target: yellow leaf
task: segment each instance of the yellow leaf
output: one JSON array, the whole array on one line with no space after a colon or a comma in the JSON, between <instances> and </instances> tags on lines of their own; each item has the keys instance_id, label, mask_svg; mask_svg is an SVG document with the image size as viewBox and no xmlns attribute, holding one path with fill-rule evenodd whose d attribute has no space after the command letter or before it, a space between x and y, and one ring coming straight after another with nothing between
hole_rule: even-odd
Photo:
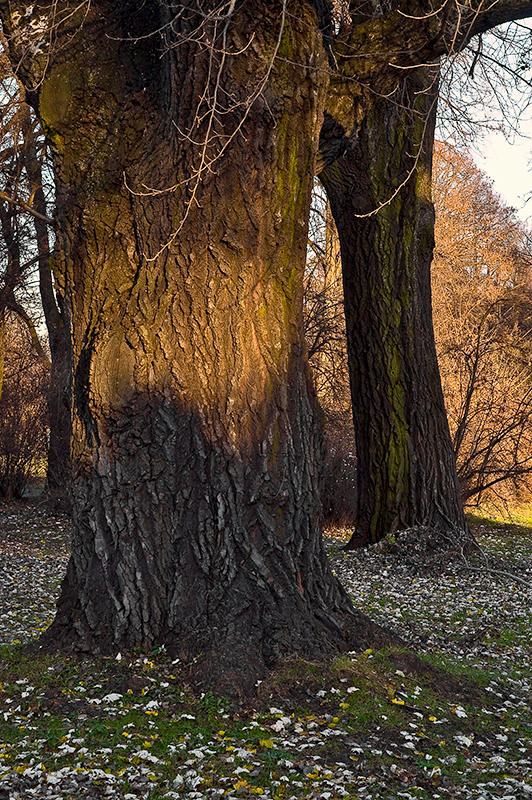
<instances>
[{"instance_id":1,"label":"yellow leaf","mask_svg":"<svg viewBox=\"0 0 532 800\"><path fill-rule=\"evenodd\" d=\"M274 747L274 742L270 739L263 739L265 740L260 740L259 743L262 747L270 749Z\"/></svg>"}]
</instances>

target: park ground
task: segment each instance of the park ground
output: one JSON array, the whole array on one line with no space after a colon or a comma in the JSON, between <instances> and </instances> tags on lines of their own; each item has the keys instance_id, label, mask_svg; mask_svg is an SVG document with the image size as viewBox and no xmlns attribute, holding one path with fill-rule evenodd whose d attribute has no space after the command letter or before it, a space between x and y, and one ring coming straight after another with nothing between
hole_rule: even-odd
<instances>
[{"instance_id":1,"label":"park ground","mask_svg":"<svg viewBox=\"0 0 532 800\"><path fill-rule=\"evenodd\" d=\"M288 661L258 686L256 699L240 704L211 694L195 695L186 683L186 665L170 661L164 652L119 654L116 658L85 659L64 655L26 654L21 645L39 636L53 618L55 601L68 556L68 520L48 515L35 503L0 507L0 800L65 799L164 800L261 797L266 800L365 798L474 798L478 800L532 798L532 755L530 747L530 609L532 574L532 520L526 516L511 524L476 517L473 529L486 555L446 560L388 541L365 552L345 553L340 547L348 531L330 530L326 539L333 566L359 608L400 635L406 646L349 653L328 664Z\"/></svg>"}]
</instances>

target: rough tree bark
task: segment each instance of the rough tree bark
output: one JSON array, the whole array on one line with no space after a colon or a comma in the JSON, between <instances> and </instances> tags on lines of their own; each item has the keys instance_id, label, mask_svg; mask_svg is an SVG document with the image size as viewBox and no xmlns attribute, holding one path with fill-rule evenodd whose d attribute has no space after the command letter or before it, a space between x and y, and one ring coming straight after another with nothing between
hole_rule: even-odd
<instances>
[{"instance_id":1,"label":"rough tree bark","mask_svg":"<svg viewBox=\"0 0 532 800\"><path fill-rule=\"evenodd\" d=\"M469 23L478 9L444 2L441 14L418 15L427 5L405 0L406 17L391 4L375 3L375 15L340 27L334 49L329 3L316 0L323 38L310 0L230 4L201 3L201 15L188 3L168 26L172 5L154 0L26 3L2 0L0 10L12 55L53 148L57 183L58 277L68 313L72 339L74 515L73 551L56 617L45 641L99 651L163 643L187 659L203 653L203 670L219 688L239 673L249 685L283 653L328 654L366 631L328 567L321 543L318 492L321 440L316 402L308 381L301 327L301 299L312 169L322 115L328 61L356 97L383 90L382 74L397 77L397 69L436 58L449 39L449 9ZM335 85L335 111L353 104ZM370 115L352 116L353 131ZM532 4L500 1L513 9ZM343 135L334 159L342 158Z\"/></svg>"},{"instance_id":2,"label":"rough tree bark","mask_svg":"<svg viewBox=\"0 0 532 800\"><path fill-rule=\"evenodd\" d=\"M341 245L349 367L357 456L357 526L348 546L352 548L377 541L401 528L424 527L446 533L452 542L471 536L462 508L437 361L432 324L430 273L433 247L434 217L431 195L431 175L437 93L437 69L424 68L409 72L391 98L374 99L360 124L357 135L339 159L321 173L334 216Z\"/></svg>"},{"instance_id":3,"label":"rough tree bark","mask_svg":"<svg viewBox=\"0 0 532 800\"><path fill-rule=\"evenodd\" d=\"M57 186L57 243L54 267L70 320L72 341L72 392L73 548L55 620L44 637L44 644L100 652L165 643L169 651L196 662L196 675L229 692L239 680L248 688L283 654L323 655L368 639L372 626L355 612L330 568L322 545L319 487L322 446L321 419L309 379L302 335L302 285L314 157L323 111L324 55L314 7L299 0L286 18L281 3L253 4L211 22L192 12L165 28L165 3L94 3L82 8L56 29L57 43L41 76L26 60L20 72L52 146ZM27 31L3 6L3 15L15 62ZM40 5L32 30L51 23ZM146 35L162 28L167 39Z\"/></svg>"},{"instance_id":4,"label":"rough tree bark","mask_svg":"<svg viewBox=\"0 0 532 800\"><path fill-rule=\"evenodd\" d=\"M522 19L532 13L530 0L499 0L489 5L475 2L462 6L446 1L427 14L427 4L413 0L370 1L362 6L352 5L351 21L344 21L331 45L333 72L326 105L327 112L320 139L320 159L318 170L327 190L341 242L349 360L358 461L358 524L349 546L354 547L377 541L400 527L432 528L453 544L466 545L473 541L462 510L433 340L430 297L430 265L432 257L433 217L430 195L431 167L438 63L441 56L463 48L472 37L510 20Z\"/></svg>"}]
</instances>

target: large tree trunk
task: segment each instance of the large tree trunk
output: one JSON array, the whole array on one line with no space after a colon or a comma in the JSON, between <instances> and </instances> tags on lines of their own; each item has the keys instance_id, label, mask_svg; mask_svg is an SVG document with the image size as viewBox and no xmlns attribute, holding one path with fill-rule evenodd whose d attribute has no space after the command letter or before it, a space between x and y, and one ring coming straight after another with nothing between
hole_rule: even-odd
<instances>
[{"instance_id":1,"label":"large tree trunk","mask_svg":"<svg viewBox=\"0 0 532 800\"><path fill-rule=\"evenodd\" d=\"M434 216L431 198L431 176L437 89L434 69L424 68L411 72L391 98L375 99L366 113L358 133L343 156L321 173L336 223L341 246L349 365L357 455L357 526L349 546L356 547L375 542L398 529L421 527L433 529L448 535L453 543L469 536L458 490L455 461L446 417L434 341L431 306L430 269L433 247Z\"/></svg>"},{"instance_id":2,"label":"large tree trunk","mask_svg":"<svg viewBox=\"0 0 532 800\"><path fill-rule=\"evenodd\" d=\"M279 3L250 4L227 20L190 18L175 24L168 52L158 52L156 36L145 35L165 25L163 4L123 4L124 18L101 3L92 3L79 33L60 42L34 98L54 153L57 188L58 239L55 266L69 314L73 345L73 549L55 619L44 643L100 652L162 643L188 661L202 653L196 668L219 688L230 690L237 674L248 686L283 654L327 655L352 642L353 629L364 642L367 631L329 567L322 545L319 486L322 451L321 420L308 376L302 333L302 284L314 156L323 110L320 71L324 58L313 7L301 0L285 20ZM215 39L218 46L211 51L204 42ZM277 44L282 58L272 61ZM171 46L190 33L190 40Z\"/></svg>"}]
</instances>

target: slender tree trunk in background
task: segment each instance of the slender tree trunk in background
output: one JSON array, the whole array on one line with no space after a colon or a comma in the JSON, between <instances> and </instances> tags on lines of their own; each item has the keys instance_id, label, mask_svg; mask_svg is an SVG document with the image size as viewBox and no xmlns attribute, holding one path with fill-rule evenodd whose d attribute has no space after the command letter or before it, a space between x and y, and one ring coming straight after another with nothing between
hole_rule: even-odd
<instances>
[{"instance_id":1,"label":"slender tree trunk in background","mask_svg":"<svg viewBox=\"0 0 532 800\"><path fill-rule=\"evenodd\" d=\"M418 69L402 81L402 91L390 99L376 99L364 118L357 137L342 157L320 174L326 189L339 235L342 257L349 366L357 455L357 528L349 544L351 548L376 542L399 529L423 526L445 533L455 542L457 538L467 541L470 536L459 495L455 463L441 387L432 324L430 273L433 247L434 217L431 195L431 176L436 108L435 69Z\"/></svg>"},{"instance_id":2,"label":"slender tree trunk in background","mask_svg":"<svg viewBox=\"0 0 532 800\"><path fill-rule=\"evenodd\" d=\"M155 38L144 35L164 25L164 9L139 3L97 13L114 6L93 3L86 17L72 16L71 28L83 21L82 33L62 40L33 98L53 150L57 185L57 269L72 328L72 390L73 548L55 620L43 639L46 646L72 646L95 653L163 643L185 660L204 654L194 669L212 685L229 692L239 680L247 689L283 654L323 655L367 639L372 626L353 612L349 599L331 572L322 546L319 487L322 452L321 420L309 379L302 335L302 289L313 164L323 109L320 71L324 58L313 7L301 0L285 21L280 3L251 5L233 14L230 25L216 19L206 33L223 43L218 52L190 40L161 54ZM272 77L247 109L250 94L270 69ZM192 14L180 30L184 36L197 21ZM206 91L211 100L208 108L197 105ZM210 136L205 149L193 143ZM281 58L271 61L278 42ZM210 113L217 97L222 107ZM218 154L209 170L202 167Z\"/></svg>"},{"instance_id":3,"label":"slender tree trunk in background","mask_svg":"<svg viewBox=\"0 0 532 800\"><path fill-rule=\"evenodd\" d=\"M4 251L5 267L2 284L0 288L0 398L2 397L7 351L7 333L9 312L13 311L17 314L16 299L14 292L20 281L21 275L20 240L17 234L17 221L11 209L0 204L0 230L3 242ZM12 188L9 184L9 194Z\"/></svg>"},{"instance_id":4,"label":"slender tree trunk in background","mask_svg":"<svg viewBox=\"0 0 532 800\"><path fill-rule=\"evenodd\" d=\"M49 436L46 486L52 506L59 508L69 508L70 458L70 411L69 392L70 360L69 332L61 310L62 298L55 295L52 278L50 246L48 224L44 219L47 215L47 208L43 185L42 167L38 157L33 122L28 108L24 129L25 146L24 151L24 160L29 182L33 208L42 215L33 217L38 254L39 280L40 292L48 334L51 359L50 381L48 396Z\"/></svg>"}]
</instances>

